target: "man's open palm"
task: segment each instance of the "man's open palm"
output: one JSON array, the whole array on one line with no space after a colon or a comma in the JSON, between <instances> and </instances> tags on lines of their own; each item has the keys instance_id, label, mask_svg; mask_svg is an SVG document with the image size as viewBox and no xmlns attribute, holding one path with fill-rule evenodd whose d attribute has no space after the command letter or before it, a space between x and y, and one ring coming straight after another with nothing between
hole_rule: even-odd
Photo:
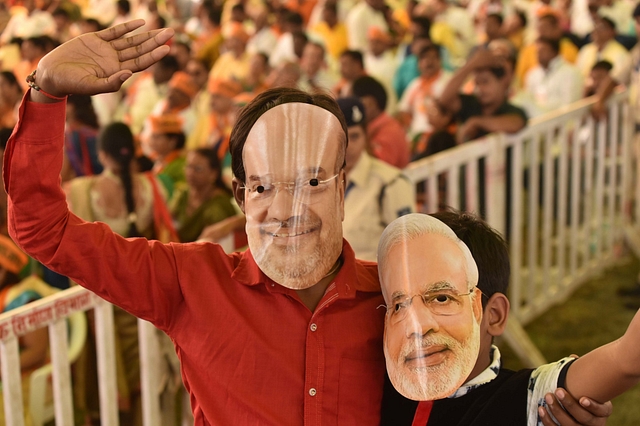
<instances>
[{"instance_id":1,"label":"man's open palm","mask_svg":"<svg viewBox=\"0 0 640 426\"><path fill-rule=\"evenodd\" d=\"M55 96L74 94L94 95L100 93L117 91L125 80L131 76L133 72L144 70L166 55L170 49L165 44L173 35L173 29L162 29L124 37L124 35L144 25L144 20L134 20L98 32L84 34L65 43L48 54L39 62L36 81L42 90Z\"/></svg>"}]
</instances>

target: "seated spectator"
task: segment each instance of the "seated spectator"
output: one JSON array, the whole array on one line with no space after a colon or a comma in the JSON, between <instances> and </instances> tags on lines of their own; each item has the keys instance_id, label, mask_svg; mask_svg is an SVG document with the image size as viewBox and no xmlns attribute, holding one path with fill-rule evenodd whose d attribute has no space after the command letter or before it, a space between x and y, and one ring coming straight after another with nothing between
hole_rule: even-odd
<instances>
[{"instance_id":1,"label":"seated spectator","mask_svg":"<svg viewBox=\"0 0 640 426\"><path fill-rule=\"evenodd\" d=\"M116 5L116 16L113 21L110 25L116 25L124 23L132 19L131 14L131 5L129 0L117 0Z\"/></svg>"},{"instance_id":2,"label":"seated spectator","mask_svg":"<svg viewBox=\"0 0 640 426\"><path fill-rule=\"evenodd\" d=\"M359 78L366 75L366 72L364 66L364 59L362 53L359 51L346 50L340 55L339 66L339 70L341 79L332 89L333 94L337 97L343 97L351 95L351 87L354 81Z\"/></svg>"},{"instance_id":3,"label":"seated spectator","mask_svg":"<svg viewBox=\"0 0 640 426\"><path fill-rule=\"evenodd\" d=\"M459 6L447 0L429 0L433 8L435 8L434 27L431 34L434 42L439 45L437 34L439 22L444 22L450 29L450 33L453 39L449 44L445 46L451 55L450 61L455 69L463 65L467 58L471 49L477 44L477 36L474 29L473 18L466 7Z\"/></svg>"},{"instance_id":4,"label":"seated spectator","mask_svg":"<svg viewBox=\"0 0 640 426\"><path fill-rule=\"evenodd\" d=\"M256 95L268 89L269 87L266 82L268 76L270 72L268 57L266 54L258 52L253 54L251 57L250 62L249 72L246 78L242 82L243 91L255 94Z\"/></svg>"},{"instance_id":5,"label":"seated spectator","mask_svg":"<svg viewBox=\"0 0 640 426\"><path fill-rule=\"evenodd\" d=\"M32 302L54 294L56 290L46 284L35 275L29 275L21 280L21 275L29 266L29 257L21 251L9 237L0 234L0 313L4 313L26 305ZM23 419L27 425L31 425L31 417L29 407L30 373L47 363L49 344L47 326L33 331L19 338L19 356L21 379L23 402L22 407ZM0 424L6 425L3 399L0 395Z\"/></svg>"},{"instance_id":6,"label":"seated spectator","mask_svg":"<svg viewBox=\"0 0 640 426\"><path fill-rule=\"evenodd\" d=\"M308 37L304 31L296 31L292 33L293 41L293 47L295 58L295 62L300 63L304 50L304 48L308 42Z\"/></svg>"},{"instance_id":7,"label":"seated spectator","mask_svg":"<svg viewBox=\"0 0 640 426\"><path fill-rule=\"evenodd\" d=\"M398 217L414 211L415 196L413 186L400 170L371 156L366 131L365 109L361 102L356 97L338 98L338 103L346 119L349 142L346 153L346 163L345 170L347 178L345 197L345 217L343 221L343 229L344 237L355 251L357 258L375 261L378 241L386 225Z\"/></svg>"},{"instance_id":8,"label":"seated spectator","mask_svg":"<svg viewBox=\"0 0 640 426\"><path fill-rule=\"evenodd\" d=\"M187 63L192 56L190 44L189 40L182 39L178 39L171 44L170 55L174 56L178 62L179 66L179 71L184 71L186 67Z\"/></svg>"},{"instance_id":9,"label":"seated spectator","mask_svg":"<svg viewBox=\"0 0 640 426\"><path fill-rule=\"evenodd\" d=\"M338 6L336 1L326 1L322 10L322 20L310 28L310 32L319 36L323 43L332 62L337 63L341 54L348 48L347 29L344 23L340 22L338 18Z\"/></svg>"},{"instance_id":10,"label":"seated spectator","mask_svg":"<svg viewBox=\"0 0 640 426\"><path fill-rule=\"evenodd\" d=\"M208 71L206 62L203 59L191 58L186 64L185 71L191 78L197 90L197 92L191 101L191 105L197 122L201 118L209 114L209 95L207 90L208 76Z\"/></svg>"},{"instance_id":11,"label":"seated spectator","mask_svg":"<svg viewBox=\"0 0 640 426\"><path fill-rule=\"evenodd\" d=\"M412 155L425 150L426 144L433 130L429 120L429 112L433 107L434 100L439 98L451 75L442 69L439 45L432 44L423 48L419 55L418 66L421 74L408 87L398 105L398 116L407 129L412 146Z\"/></svg>"},{"instance_id":12,"label":"seated spectator","mask_svg":"<svg viewBox=\"0 0 640 426\"><path fill-rule=\"evenodd\" d=\"M598 18L592 33L592 42L582 47L578 55L577 64L586 80L594 64L600 60L607 60L614 66L611 72L613 79L622 84L628 84L631 70L631 60L630 53L619 43L615 39L616 31L614 23L609 18Z\"/></svg>"},{"instance_id":13,"label":"seated spectator","mask_svg":"<svg viewBox=\"0 0 640 426\"><path fill-rule=\"evenodd\" d=\"M489 44L493 41L504 37L503 25L504 19L502 15L497 13L493 13L488 15L487 16L485 21L484 34L480 37L483 41L480 47L487 48Z\"/></svg>"},{"instance_id":14,"label":"seated spectator","mask_svg":"<svg viewBox=\"0 0 640 426\"><path fill-rule=\"evenodd\" d=\"M35 0L25 0L23 3L24 9L13 14L4 29L0 35L0 45L8 44L13 38L27 39L44 35L52 36L55 32L56 26L53 18L49 12L44 10L42 2L39 3Z\"/></svg>"},{"instance_id":15,"label":"seated spectator","mask_svg":"<svg viewBox=\"0 0 640 426\"><path fill-rule=\"evenodd\" d=\"M430 134L423 151L418 151L412 156L411 161L416 161L454 147L457 145L455 135L456 128L454 115L438 101L434 99L432 108L429 108L428 114L429 122L432 128L432 132ZM442 202L446 201L443 197Z\"/></svg>"},{"instance_id":16,"label":"seated spectator","mask_svg":"<svg viewBox=\"0 0 640 426\"><path fill-rule=\"evenodd\" d=\"M336 83L336 77L329 68L325 56L325 50L322 44L315 42L308 42L305 47L300 63L300 67L302 72L299 88L306 91L312 92L318 90L328 92L333 88Z\"/></svg>"},{"instance_id":17,"label":"seated spectator","mask_svg":"<svg viewBox=\"0 0 640 426\"><path fill-rule=\"evenodd\" d=\"M504 36L514 45L515 49L519 51L524 47L525 39L525 33L527 29L527 18L525 12L517 9L505 19L503 28Z\"/></svg>"},{"instance_id":18,"label":"seated spectator","mask_svg":"<svg viewBox=\"0 0 640 426\"><path fill-rule=\"evenodd\" d=\"M556 14L546 14L538 18L536 28L538 37L548 39L560 40L560 48L559 52L565 61L571 63L575 63L578 55L578 49L574 43L568 38L563 36L563 30ZM535 42L525 46L519 53L515 72L516 82L518 89L524 85L526 74L538 64L537 49L537 45Z\"/></svg>"},{"instance_id":19,"label":"seated spectator","mask_svg":"<svg viewBox=\"0 0 640 426\"><path fill-rule=\"evenodd\" d=\"M514 99L513 102L524 108L531 118L557 109L563 106L568 105L582 98L584 87L582 75L577 67L565 61L559 53L560 45L559 40L540 38L537 42L538 65L527 73L524 90L518 100Z\"/></svg>"},{"instance_id":20,"label":"seated spectator","mask_svg":"<svg viewBox=\"0 0 640 426\"><path fill-rule=\"evenodd\" d=\"M224 35L225 39L224 44L226 51L220 55L214 64L209 75L209 79L218 79L227 80L234 79L239 81L245 78L248 73L250 56L246 49L246 45L249 39L249 36L240 24L235 23L230 25L228 30Z\"/></svg>"},{"instance_id":21,"label":"seated spectator","mask_svg":"<svg viewBox=\"0 0 640 426\"><path fill-rule=\"evenodd\" d=\"M185 180L184 169L185 159L183 153L183 149L185 145L185 135L183 131L183 124L181 118L173 113L150 117L150 137L148 142L150 151L155 160L153 169L154 173L168 178L168 182L164 180L171 195L174 185Z\"/></svg>"},{"instance_id":22,"label":"seated spectator","mask_svg":"<svg viewBox=\"0 0 640 426\"><path fill-rule=\"evenodd\" d=\"M273 49L276 44L278 39L278 35L271 24L269 22L269 15L266 11L262 11L254 18L255 27L255 31L247 45L247 51L253 55L260 53L265 55ZM268 63L268 56L267 58L267 65Z\"/></svg>"},{"instance_id":23,"label":"seated spectator","mask_svg":"<svg viewBox=\"0 0 640 426\"><path fill-rule=\"evenodd\" d=\"M166 96L161 99L155 106L150 115L175 114L181 118L183 129L183 133L190 134L193 130L195 126L196 116L194 106L192 106L192 101L197 94L199 90L198 86L189 74L183 71L177 71L172 76L168 83L168 90Z\"/></svg>"},{"instance_id":24,"label":"seated spectator","mask_svg":"<svg viewBox=\"0 0 640 426\"><path fill-rule=\"evenodd\" d=\"M202 60L207 64L207 69L210 70L219 58L221 52L220 51L224 41L221 30L220 21L220 10L212 5L206 6L204 2L202 8L198 10L200 14L201 28L198 34L192 36L196 38L192 43L192 51L195 58Z\"/></svg>"},{"instance_id":25,"label":"seated spectator","mask_svg":"<svg viewBox=\"0 0 640 426\"><path fill-rule=\"evenodd\" d=\"M52 16L54 20L56 28L55 33L51 36L62 44L74 37L72 29L72 21L68 11L62 7L58 7L52 12ZM125 1L127 0L120 0Z\"/></svg>"},{"instance_id":26,"label":"seated spectator","mask_svg":"<svg viewBox=\"0 0 640 426\"><path fill-rule=\"evenodd\" d=\"M352 89L353 95L360 99L365 109L365 116L367 124L367 136L373 156L391 165L401 169L408 164L410 156L410 146L407 140L405 131L398 121L385 112L387 100L386 92L381 83L371 77L363 76L354 81Z\"/></svg>"},{"instance_id":27,"label":"seated spectator","mask_svg":"<svg viewBox=\"0 0 640 426\"><path fill-rule=\"evenodd\" d=\"M349 12L345 21L348 33L348 46L350 50L364 52L367 48L367 40L366 35L369 28L373 26L380 28L385 32L389 32L388 21L386 17L386 5L384 0L368 0L358 2Z\"/></svg>"},{"instance_id":28,"label":"seated spectator","mask_svg":"<svg viewBox=\"0 0 640 426\"><path fill-rule=\"evenodd\" d=\"M2 71L0 74L0 127L5 128L11 128L16 124L18 117L18 108L23 96L23 91L13 72L9 71Z\"/></svg>"},{"instance_id":29,"label":"seated spectator","mask_svg":"<svg viewBox=\"0 0 640 426\"><path fill-rule=\"evenodd\" d=\"M455 73L447 85L439 101L456 115L459 123L458 138L459 143L472 140L493 132L515 133L523 128L527 121L526 113L521 109L509 103L507 99L507 92L509 83L505 70L504 59L486 50L480 50L459 70ZM467 78L474 74L475 90L474 95L466 95L458 93Z\"/></svg>"},{"instance_id":30,"label":"seated spectator","mask_svg":"<svg viewBox=\"0 0 640 426\"><path fill-rule=\"evenodd\" d=\"M385 326L385 355L390 379L396 389L411 401L396 396L390 387L386 387L382 424L394 424L433 425L534 425L576 424L576 418L595 418L581 407L598 406L599 416L610 414L610 406L596 403L618 395L638 382L637 365L634 357L638 349L633 335L640 332L638 314L624 336L613 344L603 346L580 358L573 356L533 369L513 371L501 367L501 353L492 341L505 331L509 310L507 291L510 272L508 247L502 237L482 221L466 213L443 212L432 215L411 215L398 219L385 230L379 248L379 276L388 311ZM581 411L570 416L563 412L562 403L568 409ZM444 342L448 350L439 352L435 346ZM557 392L553 398L547 394L558 388ZM416 295L422 296L422 302L415 299ZM418 314L430 311L428 316ZM579 396L579 403L572 396Z\"/></svg>"},{"instance_id":31,"label":"seated spectator","mask_svg":"<svg viewBox=\"0 0 640 426\"><path fill-rule=\"evenodd\" d=\"M236 81L214 81L209 82L209 90L211 97L211 101L210 105L211 109L211 132L209 138L210 143L209 147L217 153L218 157L221 162L227 156L229 148L229 137L237 116L237 110L235 107L234 98L243 92L241 87Z\"/></svg>"},{"instance_id":32,"label":"seated spectator","mask_svg":"<svg viewBox=\"0 0 640 426\"><path fill-rule=\"evenodd\" d=\"M283 62L281 65L271 71L265 82L269 88L281 87L298 88L300 79L302 75L302 72L298 63L296 62Z\"/></svg>"},{"instance_id":33,"label":"seated spectator","mask_svg":"<svg viewBox=\"0 0 640 426\"><path fill-rule=\"evenodd\" d=\"M185 183L177 186L169 203L169 207L181 242L191 242L199 239L204 228L221 221L236 214L236 210L231 203L232 195L225 185L222 180L222 172L216 152L212 149L206 148L201 148L187 153L185 167Z\"/></svg>"},{"instance_id":34,"label":"seated spectator","mask_svg":"<svg viewBox=\"0 0 640 426\"><path fill-rule=\"evenodd\" d=\"M398 69L399 64L397 56L391 48L393 41L390 35L379 28L375 27L370 27L367 33L368 49L364 55L364 66L366 74L373 77L384 85L387 96L387 106L386 111L390 114L395 114L396 110L397 100L392 84L393 77Z\"/></svg>"},{"instance_id":35,"label":"seated spectator","mask_svg":"<svg viewBox=\"0 0 640 426\"><path fill-rule=\"evenodd\" d=\"M49 43L49 39L43 36L38 37L33 37L23 40L20 47L21 60L13 71L23 91L28 90L28 85L25 78L34 71L37 67L38 62L54 47Z\"/></svg>"},{"instance_id":36,"label":"seated spectator","mask_svg":"<svg viewBox=\"0 0 640 426\"><path fill-rule=\"evenodd\" d=\"M173 56L167 55L161 59L146 71L140 74L128 88L126 94L126 101L123 105L124 110L122 114L124 118L124 122L128 124L133 134L137 136L141 133L146 119L151 113L154 107L166 94L168 90L168 84L174 73L178 71L178 62Z\"/></svg>"},{"instance_id":37,"label":"seated spectator","mask_svg":"<svg viewBox=\"0 0 640 426\"><path fill-rule=\"evenodd\" d=\"M298 62L298 57L295 52L294 45L294 39L293 35L304 31L303 18L299 13L288 11L284 14L283 33L280 35L276 44L269 52L269 64L273 69L286 62Z\"/></svg>"},{"instance_id":38,"label":"seated spectator","mask_svg":"<svg viewBox=\"0 0 640 426\"><path fill-rule=\"evenodd\" d=\"M613 67L611 63L607 61L598 61L592 68L588 78L584 87L583 96L587 97L602 93L605 87L612 81L611 72Z\"/></svg>"},{"instance_id":39,"label":"seated spectator","mask_svg":"<svg viewBox=\"0 0 640 426\"><path fill-rule=\"evenodd\" d=\"M65 145L61 177L63 182L81 176L90 176L101 173L103 168L98 159L97 139L99 128L97 117L92 104L92 97L85 95L74 95L67 98L66 118Z\"/></svg>"},{"instance_id":40,"label":"seated spectator","mask_svg":"<svg viewBox=\"0 0 640 426\"><path fill-rule=\"evenodd\" d=\"M418 68L418 54L427 46L433 44L427 33L426 35L420 35L414 36L410 44L409 55L405 57L399 66L393 78L393 86L398 99L401 99L406 89L410 83L420 76L420 72Z\"/></svg>"}]
</instances>

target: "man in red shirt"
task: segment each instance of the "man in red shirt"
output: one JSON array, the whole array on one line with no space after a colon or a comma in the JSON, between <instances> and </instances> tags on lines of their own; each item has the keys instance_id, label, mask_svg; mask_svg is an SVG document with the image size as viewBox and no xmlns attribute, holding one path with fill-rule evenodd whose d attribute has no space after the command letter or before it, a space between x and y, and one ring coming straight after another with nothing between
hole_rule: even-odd
<instances>
[{"instance_id":1,"label":"man in red shirt","mask_svg":"<svg viewBox=\"0 0 640 426\"><path fill-rule=\"evenodd\" d=\"M135 71L146 68L165 54L172 29L120 39L143 22L137 21L80 37L60 47L39 63L35 80L39 88L31 89L20 108L20 122L7 148L5 176L10 202L10 232L28 253L111 302L165 331L174 342L197 425L375 425L379 423L384 374L382 339L384 313L375 264L356 260L351 247L342 237L345 174L346 124L337 104L327 95L310 95L292 88L266 91L244 109L231 136L234 196L246 214L249 251L227 255L218 245L207 243L165 245L153 240L120 238L102 223L86 223L69 212L59 182L64 133L65 95L72 93L92 94L115 90Z\"/></svg>"},{"instance_id":2,"label":"man in red shirt","mask_svg":"<svg viewBox=\"0 0 640 426\"><path fill-rule=\"evenodd\" d=\"M121 38L144 23L140 19L71 40L43 58L20 108L20 121L5 150L4 180L9 196L9 231L19 245L36 259L166 332L173 341L181 362L182 376L190 396L196 425L379 425L384 372L382 341L384 309L375 264L356 260L349 244L341 238L345 185L346 124L337 104L326 95L310 95L294 89L270 90L259 96L241 112L230 139L234 197L247 216L248 252L226 255L220 246L211 243L165 244L140 238L123 239L102 223L86 223L69 212L59 181L64 137L65 96L72 93L93 94L117 90L132 73L144 69L169 52L164 44L174 33L168 29Z\"/></svg>"},{"instance_id":3,"label":"man in red shirt","mask_svg":"<svg viewBox=\"0 0 640 426\"><path fill-rule=\"evenodd\" d=\"M387 95L383 85L372 77L364 76L354 81L352 88L353 95L359 98L364 105L367 123L367 136L370 143L375 157L397 168L403 169L409 162L410 156L410 146L404 129L398 121L385 112L387 101Z\"/></svg>"}]
</instances>

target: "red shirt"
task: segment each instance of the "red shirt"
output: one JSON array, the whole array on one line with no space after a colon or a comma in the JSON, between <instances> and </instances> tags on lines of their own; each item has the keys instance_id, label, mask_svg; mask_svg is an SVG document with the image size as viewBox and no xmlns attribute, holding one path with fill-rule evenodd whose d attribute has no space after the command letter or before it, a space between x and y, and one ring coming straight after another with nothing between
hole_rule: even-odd
<instances>
[{"instance_id":1,"label":"red shirt","mask_svg":"<svg viewBox=\"0 0 640 426\"><path fill-rule=\"evenodd\" d=\"M211 243L165 244L140 238L126 239L114 234L105 224L84 222L69 212L59 181L64 137L64 103L40 104L22 101L18 126L7 146L4 162L4 182L9 194L9 229L14 240L35 258L137 316L153 323L171 337L181 362L183 380L190 395L196 425L375 425L379 424L384 370L382 344L384 309L377 309L383 303L375 264L356 260L348 243L343 243L343 266L314 312L309 311L294 291L274 283L260 271L250 252L226 255L220 246Z\"/></svg>"},{"instance_id":2,"label":"red shirt","mask_svg":"<svg viewBox=\"0 0 640 426\"><path fill-rule=\"evenodd\" d=\"M407 141L405 131L399 122L384 112L367 124L367 129L368 139L373 151L374 156L379 159L398 168L402 169L409 163L410 157L410 147Z\"/></svg>"}]
</instances>

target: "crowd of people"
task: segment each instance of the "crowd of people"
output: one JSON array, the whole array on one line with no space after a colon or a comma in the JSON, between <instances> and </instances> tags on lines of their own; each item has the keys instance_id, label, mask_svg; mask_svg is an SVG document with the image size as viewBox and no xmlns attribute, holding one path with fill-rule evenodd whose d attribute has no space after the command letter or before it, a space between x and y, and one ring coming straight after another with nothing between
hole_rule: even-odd
<instances>
[{"instance_id":1,"label":"crowd of people","mask_svg":"<svg viewBox=\"0 0 640 426\"><path fill-rule=\"evenodd\" d=\"M517 132L531 118L588 96L605 92L611 84L631 84L640 48L634 48L637 19L640 13L632 1L592 0L581 2L473 0L464 3L442 0L385 2L381 0L361 1L230 1L132 1L26 0L3 3L4 27L0 37L0 126L11 129L16 124L19 103L27 87L26 78L45 54L75 36L140 17L147 22L138 32L166 27L175 28L170 55L126 82L118 92L89 97L76 95L68 101L65 159L62 175L64 183L80 176L111 175L119 168L104 171L99 156L99 133L115 122L125 124L133 136L136 173L152 173L160 184L155 193L170 205L170 217L156 204L155 227L184 242L221 235L220 227L207 230L209 226L235 214L221 194L231 189L229 138L239 110L258 94L271 87L296 87L309 92L323 91L337 98L355 97L364 105L365 146L364 157L377 159L399 170L414 161L496 131ZM375 175L379 181L380 211L403 213L416 209L409 199L416 194L407 186L403 187L404 197L387 201L386 180L360 163L348 185L364 185ZM136 204L112 206L108 214L125 221L141 202L138 185L130 185L126 176L121 189L136 199ZM355 242L359 235L379 235L389 217L378 220L380 226L361 224L348 239ZM366 237L356 254L373 261L378 239ZM199 158L208 157L208 167L186 166L187 153L202 149ZM367 203L356 190L352 204ZM223 230L245 225L239 217ZM152 223L138 223L144 231Z\"/></svg>"},{"instance_id":2,"label":"crowd of people","mask_svg":"<svg viewBox=\"0 0 640 426\"><path fill-rule=\"evenodd\" d=\"M248 246L259 267L278 284L286 281L262 263L255 241L261 237L243 203L238 203L237 190L247 190L252 204L269 197L268 186L245 181L243 161L255 165L265 160L243 154L244 141L234 156L233 132L250 102L275 90L297 89L312 96L326 95L336 100L349 142L345 154L344 176L311 177L312 187L331 185L332 179L345 181L342 233L359 259L375 262L379 238L387 225L400 216L416 211L416 190L401 172L409 163L494 132L518 133L529 119L595 94L600 109L614 85L636 86L640 47L634 45L640 29L640 6L626 0L553 1L549 0L389 1L380 0L202 1L178 0L16 0L0 3L0 141L4 146L20 116L24 94L37 89L39 61L66 41L139 18L146 21L126 35L132 40L170 27L175 35L166 41L170 53L130 76L115 90L82 90L47 94L52 100L67 94L61 175L67 206L81 220L102 222L118 235L170 242L214 241L233 233L235 247ZM143 317L151 314L125 306L116 312L119 347L119 406L125 422L135 422L139 392L135 321L129 310ZM71 283L42 264L38 270L48 284L63 288ZM275 181L276 192L284 187L293 195L309 190L300 182ZM1 195L0 234L9 236L6 193ZM329 272L317 282L334 275L347 261L332 259ZM315 296L297 294L312 311L318 305ZM85 398L81 402L89 423L96 409ZM279 152L279 161L301 161L286 149ZM173 338L172 327L154 317L154 323ZM247 144L260 141L246 132ZM197 419L207 416L194 410Z\"/></svg>"}]
</instances>

